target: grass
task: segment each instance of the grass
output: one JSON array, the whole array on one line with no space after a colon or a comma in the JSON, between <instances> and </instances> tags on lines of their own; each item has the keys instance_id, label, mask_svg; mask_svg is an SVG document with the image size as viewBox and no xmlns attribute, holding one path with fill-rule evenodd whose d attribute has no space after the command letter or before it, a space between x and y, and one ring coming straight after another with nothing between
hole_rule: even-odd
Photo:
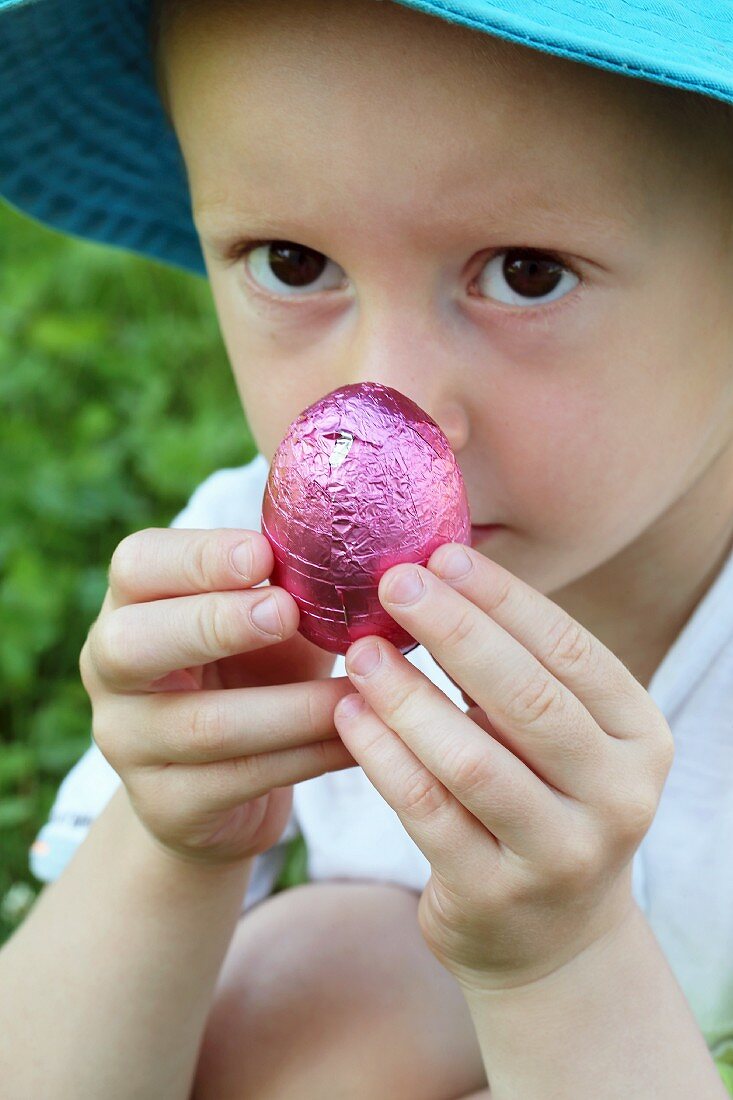
<instances>
[{"instance_id":1,"label":"grass","mask_svg":"<svg viewBox=\"0 0 733 1100\"><path fill-rule=\"evenodd\" d=\"M167 526L197 486L212 470L245 463L256 453L221 341L207 281L124 252L77 240L49 230L0 202L0 769L0 944L25 916L40 887L28 869L28 849L46 818L61 780L90 744L91 706L79 678L78 655L104 598L107 569L113 550L125 535L147 526ZM278 889L305 880L305 849L301 840L293 841Z\"/></svg>"}]
</instances>

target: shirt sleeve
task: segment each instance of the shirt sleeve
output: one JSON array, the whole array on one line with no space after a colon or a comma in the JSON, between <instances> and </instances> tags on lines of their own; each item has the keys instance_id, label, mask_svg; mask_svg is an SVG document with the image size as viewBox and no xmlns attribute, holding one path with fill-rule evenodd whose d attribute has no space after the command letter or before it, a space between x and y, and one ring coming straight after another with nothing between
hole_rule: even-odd
<instances>
[{"instance_id":1,"label":"shirt sleeve","mask_svg":"<svg viewBox=\"0 0 733 1100\"><path fill-rule=\"evenodd\" d=\"M47 821L40 830L29 851L29 866L34 877L45 884L59 877L85 838L92 823L103 810L122 782L93 740L89 748L64 778L58 790ZM186 505L169 526L177 528L210 529L218 527L237 527L259 531L261 502L267 474L267 463L260 455L244 467L224 469L215 472L197 487ZM284 865L290 843L300 833L294 809L280 839L271 849L255 857L242 911L248 909L271 894Z\"/></svg>"}]
</instances>

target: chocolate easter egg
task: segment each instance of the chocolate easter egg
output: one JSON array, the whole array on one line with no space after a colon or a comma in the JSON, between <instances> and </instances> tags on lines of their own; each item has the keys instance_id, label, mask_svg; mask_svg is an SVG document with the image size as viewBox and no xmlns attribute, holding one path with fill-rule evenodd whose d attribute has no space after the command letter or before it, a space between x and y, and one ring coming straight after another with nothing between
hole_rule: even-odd
<instances>
[{"instance_id":1,"label":"chocolate easter egg","mask_svg":"<svg viewBox=\"0 0 733 1100\"><path fill-rule=\"evenodd\" d=\"M425 565L435 548L449 541L470 544L470 518L463 478L446 436L430 416L398 390L368 381L336 389L304 410L291 424L272 461L263 501L262 528L272 547L276 564L269 581L288 590L300 609L300 633L326 651L344 654L354 641L370 633L384 637L405 653L419 644L384 610L376 594L380 577L391 565L408 562Z\"/></svg>"}]
</instances>

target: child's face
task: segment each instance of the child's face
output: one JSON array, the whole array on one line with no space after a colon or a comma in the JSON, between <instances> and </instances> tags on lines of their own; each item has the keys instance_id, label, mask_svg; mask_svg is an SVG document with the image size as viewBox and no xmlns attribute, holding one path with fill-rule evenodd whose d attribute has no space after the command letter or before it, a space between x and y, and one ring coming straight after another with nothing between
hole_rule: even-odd
<instances>
[{"instance_id":1,"label":"child's face","mask_svg":"<svg viewBox=\"0 0 733 1100\"><path fill-rule=\"evenodd\" d=\"M193 204L220 323L241 397L258 446L269 460L293 416L330 389L359 380L376 380L405 392L439 422L454 446L465 477L474 522L507 526L479 548L542 591L551 592L586 575L632 544L663 553L667 539L695 537L718 487L733 487L733 224L725 178L702 135L681 133L662 89L502 42L398 6L373 0L251 0L238 4L207 0L180 14L163 41L172 115L188 168ZM242 247L250 240L292 242L289 254L258 247L245 263ZM702 478L709 490L704 501L693 488Z\"/></svg>"}]
</instances>

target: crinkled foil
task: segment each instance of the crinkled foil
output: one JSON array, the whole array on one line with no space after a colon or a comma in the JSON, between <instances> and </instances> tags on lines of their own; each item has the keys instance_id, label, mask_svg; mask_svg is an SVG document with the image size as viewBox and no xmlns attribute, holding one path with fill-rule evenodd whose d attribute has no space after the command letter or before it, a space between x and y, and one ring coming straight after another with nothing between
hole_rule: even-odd
<instances>
[{"instance_id":1,"label":"crinkled foil","mask_svg":"<svg viewBox=\"0 0 733 1100\"><path fill-rule=\"evenodd\" d=\"M309 407L294 420L273 459L263 499L262 529L273 549L276 564L269 581L290 591L300 609L300 633L328 652L344 654L356 639L373 633L388 639L404 653L419 644L382 608L377 595L378 580L389 567L406 561L425 565L435 548L449 541L470 544L470 518L463 478L447 439L436 423L417 405L395 389L367 381L336 389Z\"/></svg>"}]
</instances>

